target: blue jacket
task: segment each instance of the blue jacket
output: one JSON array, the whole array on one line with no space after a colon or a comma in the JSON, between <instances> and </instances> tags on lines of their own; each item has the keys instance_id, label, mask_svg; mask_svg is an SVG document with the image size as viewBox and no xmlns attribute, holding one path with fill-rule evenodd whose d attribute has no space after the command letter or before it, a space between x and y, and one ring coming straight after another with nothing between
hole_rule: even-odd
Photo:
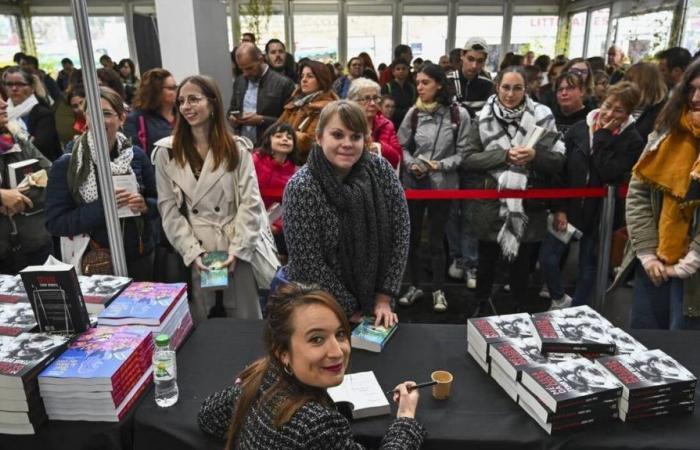
<instances>
[{"instance_id":1,"label":"blue jacket","mask_svg":"<svg viewBox=\"0 0 700 450\"><path fill-rule=\"evenodd\" d=\"M133 145L138 146L144 150L149 156L154 148L154 143L165 137L170 136L173 131L172 126L164 117L157 113L146 112L138 110L134 110L128 114L123 129L124 134L131 139ZM144 116L145 136L147 148L143 148L139 134L140 128L140 117Z\"/></svg>"},{"instance_id":2,"label":"blue jacket","mask_svg":"<svg viewBox=\"0 0 700 450\"><path fill-rule=\"evenodd\" d=\"M71 154L66 154L54 162L50 172L47 188L45 213L46 225L47 230L54 236L70 236L86 233L102 247L109 248L109 243L103 207L101 199L85 204L76 204L68 186L67 177ZM139 185L139 192L143 195L148 206L148 211L144 216L144 225L141 237L145 255L154 249L154 244L152 220L159 217L157 206L157 194L154 169L145 153L138 147L134 145L133 150L134 154L131 165ZM125 254L127 261L132 260L141 256L139 252L139 233L135 218L120 219L124 227L124 240Z\"/></svg>"}]
</instances>

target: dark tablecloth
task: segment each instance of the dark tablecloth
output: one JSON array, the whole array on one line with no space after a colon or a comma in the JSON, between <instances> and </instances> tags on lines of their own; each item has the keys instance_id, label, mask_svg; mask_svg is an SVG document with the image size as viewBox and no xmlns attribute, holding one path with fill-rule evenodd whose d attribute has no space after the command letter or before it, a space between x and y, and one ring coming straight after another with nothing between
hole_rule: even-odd
<instances>
[{"instance_id":1,"label":"dark tablecloth","mask_svg":"<svg viewBox=\"0 0 700 450\"><path fill-rule=\"evenodd\" d=\"M428 389L422 391L418 410L418 418L429 432L424 449L500 449L509 448L538 449L700 449L700 416L696 414L672 418L657 418L646 422L627 424L618 421L556 436L550 437L482 371L466 352L466 325L401 324L381 355L358 350L353 351L349 373L373 369L383 389L387 390L404 380L426 381L434 369L445 369L453 373L455 379L451 398L445 402L432 399ZM134 446L136 450L166 449L170 450L218 448L221 444L201 433L196 422L197 409L206 396L232 383L236 374L247 364L262 354L261 322L229 319L212 319L201 324L178 355L179 402L171 408L159 409L152 400L153 392L149 392L136 411L134 429ZM638 331L633 334L650 348L660 348L674 357L696 374L700 373L700 332ZM357 440L376 447L396 411L394 406L392 415L352 422L352 428Z\"/></svg>"}]
</instances>

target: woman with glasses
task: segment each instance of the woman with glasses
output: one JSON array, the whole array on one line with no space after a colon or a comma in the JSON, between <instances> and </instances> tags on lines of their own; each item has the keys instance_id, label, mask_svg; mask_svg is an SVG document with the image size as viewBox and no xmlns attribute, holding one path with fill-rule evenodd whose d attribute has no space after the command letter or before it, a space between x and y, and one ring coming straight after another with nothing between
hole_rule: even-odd
<instances>
[{"instance_id":1,"label":"woman with glasses","mask_svg":"<svg viewBox=\"0 0 700 450\"><path fill-rule=\"evenodd\" d=\"M119 131L126 116L122 98L114 91L105 87L100 87L100 105L104 120L108 149L98 149L93 135L89 130L75 138L72 153L64 155L55 162L50 171L46 193L46 227L53 236L70 237L83 234L89 235L90 241L82 256L100 249L109 249L109 243L103 205L98 185L96 163L98 150L109 152L111 175L116 176L133 177L136 191L119 188L115 190L117 207L122 208L129 216L120 219L120 228L123 238L128 276L137 280L152 281L154 246L152 220L157 217L155 173L149 159L139 147L132 145L131 140ZM91 270L87 267L81 267L85 273Z\"/></svg>"},{"instance_id":2,"label":"woman with glasses","mask_svg":"<svg viewBox=\"0 0 700 450\"><path fill-rule=\"evenodd\" d=\"M360 78L353 81L348 92L348 99L357 102L363 109L370 128L371 142L369 146L370 151L381 155L388 160L395 169L398 167L401 160L401 147L398 141L394 127L391 121L384 116L381 111L382 100L381 93L381 89L378 83L366 78Z\"/></svg>"},{"instance_id":3,"label":"woman with glasses","mask_svg":"<svg viewBox=\"0 0 700 450\"><path fill-rule=\"evenodd\" d=\"M559 173L565 160L563 143L559 140L553 115L548 107L532 101L526 93L526 73L522 67L512 66L500 71L495 81L497 93L489 97L476 122L472 125L462 166L466 171L467 188L499 190L526 190L530 188L546 188L552 184L552 178ZM472 232L478 239L478 281L475 295L479 303L473 316L493 314L491 297L498 260L502 257L509 266L511 291L519 308L525 308L531 257L546 234L547 203L539 200L502 199L498 200L476 200L466 202L466 215ZM536 127L541 128L544 136L532 146L527 146Z\"/></svg>"},{"instance_id":4,"label":"woman with glasses","mask_svg":"<svg viewBox=\"0 0 700 450\"><path fill-rule=\"evenodd\" d=\"M459 189L459 180L457 170L465 154L467 137L470 121L467 110L451 101L448 81L444 72L439 66L425 63L416 75L418 98L414 106L408 111L398 132L398 138L403 150L404 184L405 189ZM419 250L421 244L424 219L427 210L428 221L430 258L432 270L432 289L433 311L446 312L448 304L443 289L446 271L446 258L444 246L445 229L451 204L451 200L413 200L408 203L411 227L409 254L409 288L399 300L401 306L410 306L423 295L420 285L420 275L423 270Z\"/></svg>"},{"instance_id":5,"label":"woman with glasses","mask_svg":"<svg viewBox=\"0 0 700 450\"><path fill-rule=\"evenodd\" d=\"M585 103L585 91L586 87L583 79L578 73L570 72L564 72L554 81L555 97L556 100L552 108L552 112L554 116L557 129L564 135L572 125L586 118L587 114L592 110L589 103Z\"/></svg>"},{"instance_id":6,"label":"woman with glasses","mask_svg":"<svg viewBox=\"0 0 700 450\"><path fill-rule=\"evenodd\" d=\"M630 242L615 284L625 281L634 269L634 288L630 328L700 329L700 278L697 273L700 266L700 216L697 208L700 190L700 61L696 61L686 69L681 81L673 91L658 117L654 131L649 137L645 150L634 167L626 202L626 216Z\"/></svg>"},{"instance_id":7,"label":"woman with glasses","mask_svg":"<svg viewBox=\"0 0 700 450\"><path fill-rule=\"evenodd\" d=\"M600 108L590 112L584 121L580 121L570 128L564 139L566 150L566 161L562 177L563 187L572 188L601 187L607 184L618 184L624 181L642 151L643 143L634 125L634 119L631 114L639 99L639 91L635 85L629 82L619 82L609 88ZM602 201L598 198L574 199L552 201L552 225L556 231L565 231L569 222L583 234L579 242L578 276L573 301L564 291L561 280L560 260L567 246L550 234L546 236L541 248L539 261L552 301L552 308L584 305L588 302L595 280L599 239L598 231L601 218Z\"/></svg>"},{"instance_id":8,"label":"woman with glasses","mask_svg":"<svg viewBox=\"0 0 700 450\"><path fill-rule=\"evenodd\" d=\"M223 305L228 316L242 318L261 318L261 313L251 261L263 228L262 215L266 213L259 191L252 158L244 140L230 134L219 89L213 80L204 76L192 76L185 79L177 90L178 114L173 136L157 141L153 157L156 167L158 191L158 207L162 217L163 228L169 241L182 258L185 265L191 268L193 298L189 305L196 324L204 320L215 303L215 291L201 288L201 273L210 269L204 260L208 252L218 251L226 253L227 258L219 264L229 271L228 287L223 290Z\"/></svg>"},{"instance_id":9,"label":"woman with glasses","mask_svg":"<svg viewBox=\"0 0 700 450\"><path fill-rule=\"evenodd\" d=\"M597 107L594 94L595 87L594 78L594 74L590 64L588 61L582 58L573 58L564 66L561 73L571 72L579 76L583 80L584 101L591 110Z\"/></svg>"},{"instance_id":10,"label":"woman with glasses","mask_svg":"<svg viewBox=\"0 0 700 450\"><path fill-rule=\"evenodd\" d=\"M163 138L171 135L175 122L176 110L175 106L177 85L174 78L170 72L164 69L156 68L145 72L133 100L133 110L128 115L124 127L124 132L134 143L138 143L149 156L156 142Z\"/></svg>"},{"instance_id":11,"label":"woman with glasses","mask_svg":"<svg viewBox=\"0 0 700 450\"><path fill-rule=\"evenodd\" d=\"M331 88L331 75L326 66L318 61L306 60L299 63L300 76L299 87L294 91L290 100L285 106L278 122L285 122L292 125L296 133L297 144L300 151L300 164L305 163L314 142L316 130L321 110L328 104L338 98Z\"/></svg>"},{"instance_id":12,"label":"woman with glasses","mask_svg":"<svg viewBox=\"0 0 700 450\"><path fill-rule=\"evenodd\" d=\"M62 151L54 116L48 104L34 93L39 80L23 69L15 66L5 70L2 76L4 90L8 100L8 107L7 111L9 120L22 120L33 143L48 160L53 161L62 155Z\"/></svg>"}]
</instances>

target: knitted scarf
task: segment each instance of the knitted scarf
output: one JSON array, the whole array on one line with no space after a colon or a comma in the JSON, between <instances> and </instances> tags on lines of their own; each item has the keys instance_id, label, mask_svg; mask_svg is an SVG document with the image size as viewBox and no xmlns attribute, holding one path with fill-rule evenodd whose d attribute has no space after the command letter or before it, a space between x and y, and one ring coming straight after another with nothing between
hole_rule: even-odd
<instances>
[{"instance_id":1,"label":"knitted scarf","mask_svg":"<svg viewBox=\"0 0 700 450\"><path fill-rule=\"evenodd\" d=\"M667 264L673 264L686 255L688 248L689 232L695 209L700 203L700 159L698 158L700 141L700 114L685 110L680 118L680 131L671 131L656 149L651 149L644 153L633 169L633 173L644 182L664 192L662 207L658 228L659 242L656 255Z\"/></svg>"},{"instance_id":2,"label":"knitted scarf","mask_svg":"<svg viewBox=\"0 0 700 450\"><path fill-rule=\"evenodd\" d=\"M484 151L497 151L502 152L518 145L523 145L527 134L536 124L534 113L534 103L527 97L518 107L511 109L506 107L501 103L496 95L492 95L487 101L479 116L479 129ZM497 237L504 258L508 261L513 261L516 257L528 223L528 218L524 211L522 199L507 198L501 200L500 216L505 219ZM523 190L527 189L529 170L524 167L509 165L507 169L497 168L489 171L491 175L498 183L498 190Z\"/></svg>"},{"instance_id":3,"label":"knitted scarf","mask_svg":"<svg viewBox=\"0 0 700 450\"><path fill-rule=\"evenodd\" d=\"M337 255L345 285L356 298L365 313L371 313L374 303L374 295L382 291L381 287L388 271L391 251L390 228L390 219L378 176L373 169L369 153L365 151L346 177L341 180L319 146L313 146L307 164L310 173L320 185L331 205L338 211L339 221L339 243Z\"/></svg>"},{"instance_id":4,"label":"knitted scarf","mask_svg":"<svg viewBox=\"0 0 700 450\"><path fill-rule=\"evenodd\" d=\"M419 111L425 112L431 114L438 110L441 105L437 102L434 101L430 103L424 103L419 97L416 101L415 106Z\"/></svg>"},{"instance_id":5,"label":"knitted scarf","mask_svg":"<svg viewBox=\"0 0 700 450\"><path fill-rule=\"evenodd\" d=\"M89 203L99 198L96 173L95 162L97 160L95 144L92 134L88 131L77 140L72 153L68 174L68 184L71 188L71 193L76 200L80 199L84 203ZM118 156L110 161L112 175L120 175L132 173L131 162L133 158L133 150L130 139L118 131L117 136L117 144Z\"/></svg>"},{"instance_id":6,"label":"knitted scarf","mask_svg":"<svg viewBox=\"0 0 700 450\"><path fill-rule=\"evenodd\" d=\"M7 110L8 114L8 120L18 120L22 117L30 113L30 112L39 102L37 98L34 94L29 95L22 103L15 105L11 98L8 101L8 106Z\"/></svg>"},{"instance_id":7,"label":"knitted scarf","mask_svg":"<svg viewBox=\"0 0 700 450\"><path fill-rule=\"evenodd\" d=\"M323 91L319 90L309 94L305 94L301 93L293 100L294 107L300 108L304 106L312 101L320 95Z\"/></svg>"}]
</instances>

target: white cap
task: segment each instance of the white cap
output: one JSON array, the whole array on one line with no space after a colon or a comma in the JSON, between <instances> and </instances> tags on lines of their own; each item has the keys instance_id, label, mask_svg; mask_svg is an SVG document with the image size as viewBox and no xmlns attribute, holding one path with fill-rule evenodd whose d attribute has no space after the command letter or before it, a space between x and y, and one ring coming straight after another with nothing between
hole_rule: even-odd
<instances>
[{"instance_id":1,"label":"white cap","mask_svg":"<svg viewBox=\"0 0 700 450\"><path fill-rule=\"evenodd\" d=\"M472 50L488 52L488 45L485 39L481 37L471 37L465 44L463 48L464 51L468 51ZM473 48L475 47L482 47L480 48Z\"/></svg>"}]
</instances>

